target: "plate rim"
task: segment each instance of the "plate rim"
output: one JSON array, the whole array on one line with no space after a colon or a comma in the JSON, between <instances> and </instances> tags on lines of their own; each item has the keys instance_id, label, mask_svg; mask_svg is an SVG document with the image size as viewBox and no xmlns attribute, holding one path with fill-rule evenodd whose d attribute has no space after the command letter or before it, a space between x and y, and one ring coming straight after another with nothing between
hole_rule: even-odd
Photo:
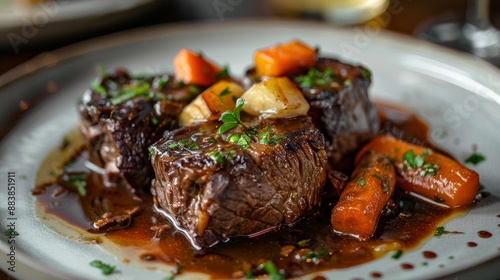
<instances>
[{"instance_id":1,"label":"plate rim","mask_svg":"<svg viewBox=\"0 0 500 280\"><path fill-rule=\"evenodd\" d=\"M131 29L113 33L81 41L52 51L42 53L27 61L13 68L0 76L0 97L4 88L23 80L42 71L55 67L72 59L95 52L122 46L170 36L187 31L202 28L208 30L213 30L222 28L234 29L248 25L263 25L268 26L272 24L283 25L300 25L303 29L314 28L330 29L330 31L344 33L349 31L351 27L337 27L323 23L298 20L290 20L274 18L261 18L257 19L237 19L224 22L191 22L169 23ZM401 40L403 44L419 49L423 48L428 49L435 53L442 54L448 57L454 57L462 61L470 63L476 67L485 68L500 77L500 70L492 65L476 57L414 38L408 35L385 30L378 35L385 40ZM76 279L81 277L56 268L47 269L42 261L36 259L21 250L18 254L28 261L22 263L33 272L40 272L55 278L62 279L69 277ZM485 264L500 261L500 256L483 261L464 269L454 271L444 274L450 276L473 270ZM28 111L38 104L34 104L28 110L16 112L11 118L16 117L14 125L4 133L0 133L0 142L4 139ZM0 252L6 252L7 244L0 240ZM46 55L54 55L57 59L57 63L45 59ZM495 93L500 96L499 92ZM500 105L500 103L492 101Z\"/></svg>"}]
</instances>

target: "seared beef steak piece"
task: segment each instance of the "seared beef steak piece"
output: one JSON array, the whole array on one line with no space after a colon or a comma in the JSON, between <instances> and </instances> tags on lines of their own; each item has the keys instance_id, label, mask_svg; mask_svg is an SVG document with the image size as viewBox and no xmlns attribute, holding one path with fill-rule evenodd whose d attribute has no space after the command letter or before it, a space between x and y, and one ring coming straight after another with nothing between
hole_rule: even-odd
<instances>
[{"instance_id":1,"label":"seared beef steak piece","mask_svg":"<svg viewBox=\"0 0 500 280\"><path fill-rule=\"evenodd\" d=\"M236 135L247 135L238 128L232 130L221 136L217 136L217 129L220 123L205 123L172 131L151 147L151 158L156 177L153 181L152 190L156 205L173 218L179 227L186 230L194 245L206 247L232 236L247 235L271 228L283 223L292 223L310 211L320 203L320 197L326 178L327 157L323 135L315 129L309 117L304 116L285 119L268 119L257 122L258 129L248 136L251 140L246 148L245 142L232 143L227 140Z\"/></svg>"},{"instance_id":2,"label":"seared beef steak piece","mask_svg":"<svg viewBox=\"0 0 500 280\"><path fill-rule=\"evenodd\" d=\"M106 169L106 182L112 184L124 178L133 188L140 189L149 187L154 174L148 158L147 148L161 137L165 130L177 128L177 117L186 103L191 100L193 95L192 88L185 85L177 85L174 81L173 77L165 75L161 76L132 78L125 70L117 69L114 73L104 77L90 89L85 92L81 103L78 107L82 118L80 129L88 141L92 161Z\"/></svg>"},{"instance_id":3,"label":"seared beef steak piece","mask_svg":"<svg viewBox=\"0 0 500 280\"><path fill-rule=\"evenodd\" d=\"M375 106L370 101L368 95L368 88L371 82L371 73L364 67L347 64L331 58L318 58L314 67L302 75L290 77L297 85L310 105L309 114L312 118L314 125L325 135L327 151L330 163L334 169L348 172L352 167L350 159L355 151L376 134L379 129L379 123ZM249 69L244 80L245 87L249 87L255 83L266 78L258 76L254 69Z\"/></svg>"}]
</instances>

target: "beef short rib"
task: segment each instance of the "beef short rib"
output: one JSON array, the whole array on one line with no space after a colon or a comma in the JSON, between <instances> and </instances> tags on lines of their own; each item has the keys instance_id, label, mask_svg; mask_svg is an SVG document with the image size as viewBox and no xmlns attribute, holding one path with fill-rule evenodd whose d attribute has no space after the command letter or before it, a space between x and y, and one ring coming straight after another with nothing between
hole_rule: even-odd
<instances>
[{"instance_id":1,"label":"beef short rib","mask_svg":"<svg viewBox=\"0 0 500 280\"><path fill-rule=\"evenodd\" d=\"M249 137L251 141L247 146L227 141L230 136L217 134L218 122L205 123L168 132L165 136L151 147L151 158L156 177L153 181L152 190L156 205L168 214L177 226L184 230L195 246L207 247L233 236L248 235L272 228L284 223L292 223L315 208L320 202L320 197L326 178L327 157L323 135L314 127L310 117L305 116L285 119L269 119L247 124L255 130ZM225 134L241 135L245 133L239 127Z\"/></svg>"},{"instance_id":2,"label":"beef short rib","mask_svg":"<svg viewBox=\"0 0 500 280\"><path fill-rule=\"evenodd\" d=\"M85 92L81 102L78 106L82 119L80 130L88 141L88 148L93 162L105 169L105 180L107 184L114 184L123 180L135 189L145 189L149 187L154 174L148 156L147 148L161 137L165 130L177 128L177 117L183 108L193 97L192 88L182 84L178 85L171 76L165 75L153 76L131 77L124 69L118 69L114 72L104 77Z\"/></svg>"}]
</instances>

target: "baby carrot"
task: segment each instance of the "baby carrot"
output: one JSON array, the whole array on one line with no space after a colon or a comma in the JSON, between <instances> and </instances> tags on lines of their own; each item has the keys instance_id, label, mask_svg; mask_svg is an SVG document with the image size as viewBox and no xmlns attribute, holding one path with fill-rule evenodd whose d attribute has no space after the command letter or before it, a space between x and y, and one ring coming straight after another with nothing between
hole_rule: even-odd
<instances>
[{"instance_id":1,"label":"baby carrot","mask_svg":"<svg viewBox=\"0 0 500 280\"><path fill-rule=\"evenodd\" d=\"M346 186L332 212L331 221L332 226L335 231L357 237L361 240L366 239L372 236L374 232L380 216L383 209L389 200L395 188L396 178L394 167L386 156L372 151L368 151L360 157L360 161L353 173L351 180Z\"/></svg>"},{"instance_id":2,"label":"baby carrot","mask_svg":"<svg viewBox=\"0 0 500 280\"><path fill-rule=\"evenodd\" d=\"M453 208L472 203L479 189L479 175L474 171L467 168L456 161L448 157L426 148L410 144L389 135L381 135L376 137L362 148L357 156L357 160L360 160L362 155L369 150L384 154L394 160L394 163L399 175L397 182L399 188L409 193L414 193L436 202L447 206Z\"/></svg>"}]
</instances>

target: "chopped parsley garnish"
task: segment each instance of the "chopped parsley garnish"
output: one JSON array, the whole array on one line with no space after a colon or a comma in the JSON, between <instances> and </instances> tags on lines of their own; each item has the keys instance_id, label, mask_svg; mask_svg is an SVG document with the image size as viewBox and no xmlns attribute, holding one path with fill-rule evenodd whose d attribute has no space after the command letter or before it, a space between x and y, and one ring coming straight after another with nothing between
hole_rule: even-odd
<instances>
[{"instance_id":1,"label":"chopped parsley garnish","mask_svg":"<svg viewBox=\"0 0 500 280\"><path fill-rule=\"evenodd\" d=\"M351 86L352 85L352 81L349 79L347 79L344 81L344 85L347 86Z\"/></svg>"},{"instance_id":2,"label":"chopped parsley garnish","mask_svg":"<svg viewBox=\"0 0 500 280\"><path fill-rule=\"evenodd\" d=\"M222 97L231 93L231 90L230 92L229 87L224 88L219 94L218 92L218 94L212 91L210 92L213 94L218 98L221 105L224 106L225 104L222 98Z\"/></svg>"},{"instance_id":3,"label":"chopped parsley garnish","mask_svg":"<svg viewBox=\"0 0 500 280\"><path fill-rule=\"evenodd\" d=\"M245 101L243 100L245 99L237 99L236 102L236 107L233 112L229 110L223 113L222 114L219 120L223 122L223 124L219 127L218 132L218 134L222 134L238 126L239 125L246 127L243 123L240 118L240 113Z\"/></svg>"},{"instance_id":4,"label":"chopped parsley garnish","mask_svg":"<svg viewBox=\"0 0 500 280\"><path fill-rule=\"evenodd\" d=\"M143 84L125 85L124 88L119 92L118 92L117 96L113 98L110 100L113 105L116 105L121 103L125 101L142 95L146 95L147 94L150 87L150 83L141 83ZM154 92L153 95L154 97Z\"/></svg>"},{"instance_id":5,"label":"chopped parsley garnish","mask_svg":"<svg viewBox=\"0 0 500 280\"><path fill-rule=\"evenodd\" d=\"M303 239L305 240L301 240L297 242L297 245L300 247L305 247L309 245L309 243L310 245L312 240L310 239Z\"/></svg>"},{"instance_id":6,"label":"chopped parsley garnish","mask_svg":"<svg viewBox=\"0 0 500 280\"><path fill-rule=\"evenodd\" d=\"M249 136L245 134L240 135L235 133L235 134L230 135L226 140L231 143L233 143L239 146L244 149L247 149L249 146L251 142L251 140Z\"/></svg>"},{"instance_id":7,"label":"chopped parsley garnish","mask_svg":"<svg viewBox=\"0 0 500 280\"><path fill-rule=\"evenodd\" d=\"M284 279L283 275L280 274L276 268L272 261L267 261L267 262L262 264L257 267L258 270L265 270L268 275L270 279L275 280L280 280Z\"/></svg>"},{"instance_id":8,"label":"chopped parsley garnish","mask_svg":"<svg viewBox=\"0 0 500 280\"><path fill-rule=\"evenodd\" d=\"M166 80L164 77L165 76L158 76L153 79L152 84L154 88L162 90L165 85L166 85L168 81L168 76Z\"/></svg>"},{"instance_id":9,"label":"chopped parsley garnish","mask_svg":"<svg viewBox=\"0 0 500 280\"><path fill-rule=\"evenodd\" d=\"M150 119L152 124L156 126L159 122L159 120L155 117L153 117Z\"/></svg>"},{"instance_id":10,"label":"chopped parsley garnish","mask_svg":"<svg viewBox=\"0 0 500 280\"><path fill-rule=\"evenodd\" d=\"M90 263L90 265L93 267L99 268L104 275L108 275L112 274L115 270L115 266L113 266L106 264L99 260L95 260Z\"/></svg>"},{"instance_id":11,"label":"chopped parsley garnish","mask_svg":"<svg viewBox=\"0 0 500 280\"><path fill-rule=\"evenodd\" d=\"M225 160L232 160L235 153L237 153L233 150L228 151L230 152L223 152L219 150L214 150L206 154L206 156L208 156L214 160L217 164L222 165L223 165Z\"/></svg>"},{"instance_id":12,"label":"chopped parsley garnish","mask_svg":"<svg viewBox=\"0 0 500 280\"><path fill-rule=\"evenodd\" d=\"M148 160L150 160L154 150L153 147L148 147Z\"/></svg>"},{"instance_id":13,"label":"chopped parsley garnish","mask_svg":"<svg viewBox=\"0 0 500 280\"><path fill-rule=\"evenodd\" d=\"M381 181L382 181L382 178L377 174L373 174L372 176L376 178Z\"/></svg>"},{"instance_id":14,"label":"chopped parsley garnish","mask_svg":"<svg viewBox=\"0 0 500 280\"><path fill-rule=\"evenodd\" d=\"M334 75L331 69L327 68L324 72L321 72L315 68L311 68L306 75L297 76L295 79L300 85L300 87L306 88L310 88L316 86L323 86L333 81L332 80Z\"/></svg>"},{"instance_id":15,"label":"chopped parsley garnish","mask_svg":"<svg viewBox=\"0 0 500 280\"><path fill-rule=\"evenodd\" d=\"M445 228L442 226L438 227L437 227L434 233L434 236L438 236L437 237L441 236L444 232Z\"/></svg>"},{"instance_id":16,"label":"chopped parsley garnish","mask_svg":"<svg viewBox=\"0 0 500 280\"><path fill-rule=\"evenodd\" d=\"M219 80L226 78L230 76L229 73L229 66L225 66L221 71L216 74L216 79Z\"/></svg>"},{"instance_id":17,"label":"chopped parsley garnish","mask_svg":"<svg viewBox=\"0 0 500 280\"><path fill-rule=\"evenodd\" d=\"M14 230L9 228L9 229L3 231L4 235L8 237L17 236L20 234L18 232Z\"/></svg>"},{"instance_id":18,"label":"chopped parsley garnish","mask_svg":"<svg viewBox=\"0 0 500 280\"><path fill-rule=\"evenodd\" d=\"M86 174L84 173L78 173L74 174L65 174L62 178L61 185L66 188L77 192L81 196L86 196Z\"/></svg>"},{"instance_id":19,"label":"chopped parsley garnish","mask_svg":"<svg viewBox=\"0 0 500 280\"><path fill-rule=\"evenodd\" d=\"M162 280L174 280L176 275L178 275L182 273L183 269L183 265L179 263L178 262L176 269L171 272L173 274L171 275L166 277Z\"/></svg>"},{"instance_id":20,"label":"chopped parsley garnish","mask_svg":"<svg viewBox=\"0 0 500 280\"><path fill-rule=\"evenodd\" d=\"M324 249L322 249L318 251L314 251L312 250L308 252L303 256L302 255L302 260L309 260L315 263L318 263L321 257L326 256L328 253L328 251Z\"/></svg>"},{"instance_id":21,"label":"chopped parsley garnish","mask_svg":"<svg viewBox=\"0 0 500 280\"><path fill-rule=\"evenodd\" d=\"M371 72L367 69L363 67L361 67L362 74L364 78L370 78L371 76Z\"/></svg>"},{"instance_id":22,"label":"chopped parsley garnish","mask_svg":"<svg viewBox=\"0 0 500 280\"><path fill-rule=\"evenodd\" d=\"M255 277L254 277L251 269L250 269L246 271L245 278L248 279L255 279Z\"/></svg>"},{"instance_id":23,"label":"chopped parsley garnish","mask_svg":"<svg viewBox=\"0 0 500 280\"><path fill-rule=\"evenodd\" d=\"M362 177L357 181L357 185L358 184L364 187L366 185L366 181L364 177Z\"/></svg>"},{"instance_id":24,"label":"chopped parsley garnish","mask_svg":"<svg viewBox=\"0 0 500 280\"><path fill-rule=\"evenodd\" d=\"M276 135L272 135L271 128L270 126L266 126L264 130L265 131L260 134L259 135L259 143L262 144L274 146L280 143L281 141L282 140L287 137L286 135L282 135L280 136Z\"/></svg>"},{"instance_id":25,"label":"chopped parsley garnish","mask_svg":"<svg viewBox=\"0 0 500 280\"><path fill-rule=\"evenodd\" d=\"M103 96L105 96L107 94L106 89L102 86L96 81L95 81L93 82L92 82L91 86L92 90L93 90Z\"/></svg>"},{"instance_id":26,"label":"chopped parsley garnish","mask_svg":"<svg viewBox=\"0 0 500 280\"><path fill-rule=\"evenodd\" d=\"M198 86L194 85L190 85L188 88L189 92L194 95L198 95L201 91L201 90Z\"/></svg>"},{"instance_id":27,"label":"chopped parsley garnish","mask_svg":"<svg viewBox=\"0 0 500 280\"><path fill-rule=\"evenodd\" d=\"M199 147L196 143L196 142L191 139L181 139L180 141L174 142L169 143L167 147L170 149L178 148L182 149L193 150L198 150L199 148Z\"/></svg>"},{"instance_id":28,"label":"chopped parsley garnish","mask_svg":"<svg viewBox=\"0 0 500 280\"><path fill-rule=\"evenodd\" d=\"M472 153L465 161L465 163L470 163L474 165L476 165L485 160L486 159L484 155L477 153Z\"/></svg>"},{"instance_id":29,"label":"chopped parsley garnish","mask_svg":"<svg viewBox=\"0 0 500 280\"><path fill-rule=\"evenodd\" d=\"M439 169L439 166L435 164L429 163L425 163L424 157L430 154L427 148L426 150L419 155L417 156L415 155L413 150L410 150L403 154L403 160L404 162L403 167L403 171L406 172L408 168L408 166L414 168L421 168L419 175L423 177L427 174L431 176L433 176L437 174L437 170Z\"/></svg>"},{"instance_id":30,"label":"chopped parsley garnish","mask_svg":"<svg viewBox=\"0 0 500 280\"><path fill-rule=\"evenodd\" d=\"M402 255L403 254L402 250L398 250L396 251L392 254L391 258L395 259L399 259Z\"/></svg>"}]
</instances>

